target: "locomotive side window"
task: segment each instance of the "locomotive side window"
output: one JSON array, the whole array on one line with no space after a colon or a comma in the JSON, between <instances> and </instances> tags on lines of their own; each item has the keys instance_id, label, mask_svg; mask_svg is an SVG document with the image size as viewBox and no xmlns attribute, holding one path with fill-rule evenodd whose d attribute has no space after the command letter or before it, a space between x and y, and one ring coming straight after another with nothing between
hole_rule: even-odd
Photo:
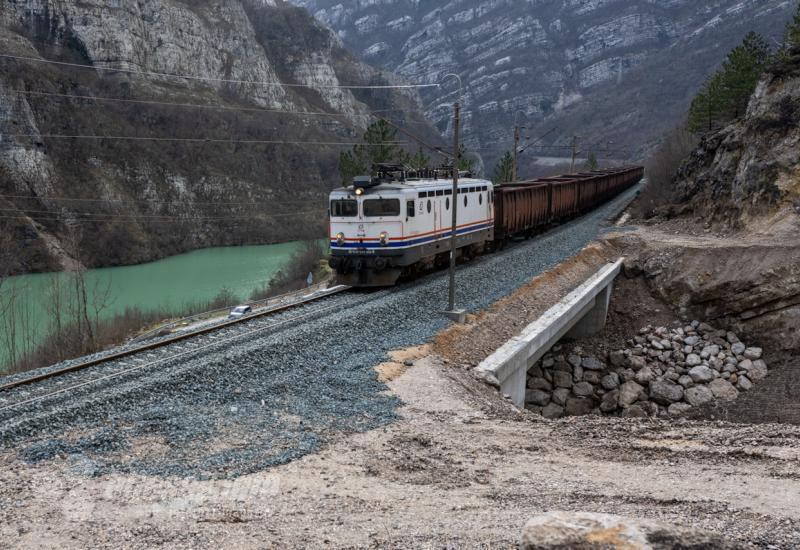
<instances>
[{"instance_id":1,"label":"locomotive side window","mask_svg":"<svg viewBox=\"0 0 800 550\"><path fill-rule=\"evenodd\" d=\"M407 208L406 209L406 216L409 217L415 217L415 201L413 200L407 200L406 203Z\"/></svg>"},{"instance_id":2,"label":"locomotive side window","mask_svg":"<svg viewBox=\"0 0 800 550\"><path fill-rule=\"evenodd\" d=\"M448 210L450 209L450 197L446 198L445 208Z\"/></svg>"},{"instance_id":3,"label":"locomotive side window","mask_svg":"<svg viewBox=\"0 0 800 550\"><path fill-rule=\"evenodd\" d=\"M364 216L369 217L392 216L400 216L400 199L370 199L363 202Z\"/></svg>"},{"instance_id":4,"label":"locomotive side window","mask_svg":"<svg viewBox=\"0 0 800 550\"><path fill-rule=\"evenodd\" d=\"M478 194L478 199L479 205L482 205L482 200L483 194L481 193Z\"/></svg>"},{"instance_id":5,"label":"locomotive side window","mask_svg":"<svg viewBox=\"0 0 800 550\"><path fill-rule=\"evenodd\" d=\"M468 197L465 193L464 198L464 206L466 207L468 204Z\"/></svg>"},{"instance_id":6,"label":"locomotive side window","mask_svg":"<svg viewBox=\"0 0 800 550\"><path fill-rule=\"evenodd\" d=\"M427 203L427 209L428 213L431 213L432 208L432 204L430 200L428 200Z\"/></svg>"},{"instance_id":7,"label":"locomotive side window","mask_svg":"<svg viewBox=\"0 0 800 550\"><path fill-rule=\"evenodd\" d=\"M354 217L358 215L358 204L356 200L346 199L340 199L338 200L332 200L330 211L332 217Z\"/></svg>"}]
</instances>

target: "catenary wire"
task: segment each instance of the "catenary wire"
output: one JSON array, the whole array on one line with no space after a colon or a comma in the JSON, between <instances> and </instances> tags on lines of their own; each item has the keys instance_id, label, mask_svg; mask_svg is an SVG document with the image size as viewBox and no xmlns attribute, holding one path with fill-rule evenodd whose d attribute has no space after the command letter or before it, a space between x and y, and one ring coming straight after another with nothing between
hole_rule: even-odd
<instances>
[{"instance_id":1,"label":"catenary wire","mask_svg":"<svg viewBox=\"0 0 800 550\"><path fill-rule=\"evenodd\" d=\"M137 204L141 203L160 204L185 204L190 201L185 200L130 199L105 199L70 197L35 196L4 194L0 193L0 199L13 200L40 200L70 202L87 202L121 204ZM279 201L249 202L202 201L197 201L191 200L191 205L202 205L225 206L229 205L238 206L249 206L260 207L268 205L308 204L317 200L327 200L327 194L310 197L306 200Z\"/></svg>"},{"instance_id":2,"label":"catenary wire","mask_svg":"<svg viewBox=\"0 0 800 550\"><path fill-rule=\"evenodd\" d=\"M314 116L345 117L350 116L341 113L318 111L306 111L252 107L245 107L188 103L128 98L117 98L104 96L82 95L67 94L32 90L23 90L15 89L8 92L20 95L51 97L79 100L136 104L217 110L290 114L301 116ZM368 116L391 112L404 112L404 109L383 109L369 111L357 116Z\"/></svg>"},{"instance_id":3,"label":"catenary wire","mask_svg":"<svg viewBox=\"0 0 800 550\"><path fill-rule=\"evenodd\" d=\"M331 84L315 85L292 83L255 81L209 77L204 77L193 75L181 75L142 70L102 67L22 56L7 54L0 54L0 58L48 64L93 70L131 74L141 76L149 76L173 78L189 80L236 84L242 84L285 87L290 88L301 88L350 89L419 89L435 87L439 87L439 84L409 84L387 85L335 85Z\"/></svg>"},{"instance_id":4,"label":"catenary wire","mask_svg":"<svg viewBox=\"0 0 800 550\"><path fill-rule=\"evenodd\" d=\"M307 145L330 146L353 146L357 145L366 146L401 145L406 145L408 142L394 141L374 143L352 142L314 141L265 140L226 139L216 138L185 138L142 136L81 135L46 134L6 134L7 137L22 138L72 139L111 140L174 142L211 143L240 144L261 144L284 145Z\"/></svg>"}]
</instances>

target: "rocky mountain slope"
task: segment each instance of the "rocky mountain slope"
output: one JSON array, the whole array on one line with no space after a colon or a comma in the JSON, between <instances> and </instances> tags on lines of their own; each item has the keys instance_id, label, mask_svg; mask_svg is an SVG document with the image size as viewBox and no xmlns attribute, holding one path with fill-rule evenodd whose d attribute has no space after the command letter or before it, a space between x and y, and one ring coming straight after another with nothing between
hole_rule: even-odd
<instances>
[{"instance_id":1,"label":"rocky mountain slope","mask_svg":"<svg viewBox=\"0 0 800 550\"><path fill-rule=\"evenodd\" d=\"M337 37L303 10L277 0L198 1L148 0L137 2L10 0L0 4L0 176L0 232L19 248L4 247L6 272L54 269L74 258L90 266L133 263L203 246L267 242L322 234L326 191L338 182L336 160L343 145L319 145L306 142L352 142L369 121L371 109L399 109L388 114L401 123L418 101L413 92L380 89L368 90L334 88L338 85L386 85L394 79L357 61L341 45ZM103 140L66 138L62 136L104 136ZM331 113L335 116L310 116L297 113ZM416 124L414 130L426 132L425 124ZM73 64L92 66L91 71Z\"/></svg>"},{"instance_id":2,"label":"rocky mountain slope","mask_svg":"<svg viewBox=\"0 0 800 550\"><path fill-rule=\"evenodd\" d=\"M681 201L686 205L684 209L703 218L708 224L716 223L735 228L750 227L756 231L786 220L790 221L800 213L800 92L800 47L789 52L785 60L773 65L769 73L763 77L750 101L746 115L739 121L716 133L705 137L690 159L683 166L677 178Z\"/></svg>"},{"instance_id":3,"label":"rocky mountain slope","mask_svg":"<svg viewBox=\"0 0 800 550\"><path fill-rule=\"evenodd\" d=\"M691 97L727 52L751 29L773 37L779 36L794 4L786 0L730 0L653 2L648 0L431 0L362 0L344 3L340 0L291 0L305 7L338 32L344 43L368 62L391 70L413 81L440 82L447 73L457 73L463 81L466 108L464 128L469 146L482 151L490 162L510 146L515 117L535 137L554 127L558 129L545 140L550 145L567 145L574 133L580 136L581 149L612 150L600 156L639 158L684 115ZM425 111L442 132L450 130L450 106L456 95L455 79L449 79L444 87L424 93ZM570 156L565 148L539 150L545 156Z\"/></svg>"}]
</instances>

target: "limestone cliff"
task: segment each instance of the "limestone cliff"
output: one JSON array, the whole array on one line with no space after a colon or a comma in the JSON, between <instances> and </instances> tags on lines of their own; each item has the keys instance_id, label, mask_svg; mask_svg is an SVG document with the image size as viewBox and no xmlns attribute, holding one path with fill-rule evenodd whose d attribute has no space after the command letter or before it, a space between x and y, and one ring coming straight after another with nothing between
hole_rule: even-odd
<instances>
[{"instance_id":1,"label":"limestone cliff","mask_svg":"<svg viewBox=\"0 0 800 550\"><path fill-rule=\"evenodd\" d=\"M800 214L800 105L800 50L795 50L783 61L774 65L760 82L749 104L746 115L739 121L716 133L705 137L698 148L684 165L677 177L681 201L687 204L690 211L708 222L760 230L787 217L792 218Z\"/></svg>"},{"instance_id":2,"label":"limestone cliff","mask_svg":"<svg viewBox=\"0 0 800 550\"><path fill-rule=\"evenodd\" d=\"M414 114L418 98L412 93L389 90L351 90L336 85L391 84L395 79L358 62L343 48L337 37L307 13L280 0L181 1L177 0L105 1L5 0L0 6L0 162L0 230L19 246L12 271L53 269L72 255L89 266L133 263L203 246L267 242L322 234L326 191L339 182L335 162L342 145L307 145L306 142L352 142L370 120L369 112L376 109L398 109L390 114L401 122ZM55 136L100 136L94 139ZM333 116L298 115L322 112ZM425 133L424 122L414 128Z\"/></svg>"},{"instance_id":3,"label":"limestone cliff","mask_svg":"<svg viewBox=\"0 0 800 550\"><path fill-rule=\"evenodd\" d=\"M464 88L464 129L467 145L486 154L488 163L511 146L513 120L528 127L527 133L534 137L556 128L544 143L551 145L565 145L578 133L582 150L612 150L599 156L639 159L681 118L698 87L748 31L753 30L778 39L795 4L784 0L667 0L427 0L290 0L305 7L338 32L344 43L368 62L423 82L440 82L446 73L460 74ZM452 78L442 88L424 91L425 112L442 132L448 133L456 84ZM542 156L569 156L568 149L546 149L538 152ZM528 163L534 149L521 158Z\"/></svg>"}]
</instances>

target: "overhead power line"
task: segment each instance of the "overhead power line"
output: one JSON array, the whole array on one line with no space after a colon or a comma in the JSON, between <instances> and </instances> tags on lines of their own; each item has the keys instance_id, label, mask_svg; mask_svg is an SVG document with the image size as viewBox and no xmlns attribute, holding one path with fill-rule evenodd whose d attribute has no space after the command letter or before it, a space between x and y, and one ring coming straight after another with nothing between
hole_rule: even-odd
<instances>
[{"instance_id":1,"label":"overhead power line","mask_svg":"<svg viewBox=\"0 0 800 550\"><path fill-rule=\"evenodd\" d=\"M256 107L245 107L188 103L126 98L117 98L100 96L65 94L60 93L25 90L13 90L9 92L21 95L66 98L66 99L137 104L217 110L290 114L301 116L313 116L346 117L350 116L340 113L317 111L307 111L276 109ZM366 112L363 116L375 115L378 113L405 112L401 109L386 109Z\"/></svg>"},{"instance_id":2,"label":"overhead power line","mask_svg":"<svg viewBox=\"0 0 800 550\"><path fill-rule=\"evenodd\" d=\"M413 84L391 85L344 85L322 84L317 85L292 83L257 81L198 76L194 75L183 75L141 70L104 67L21 56L6 54L0 54L0 58L70 67L91 70L122 73L143 76L150 76L162 78L172 78L188 80L235 84L240 84L283 87L289 88L356 89L417 89L439 87L439 84Z\"/></svg>"},{"instance_id":3,"label":"overhead power line","mask_svg":"<svg viewBox=\"0 0 800 550\"><path fill-rule=\"evenodd\" d=\"M85 216L108 216L118 218L155 218L182 219L213 220L239 218L244 219L257 218L258 216L249 215L245 216L238 216L234 215L224 216L219 215L211 216L184 216L164 214L120 214L109 212L83 212L40 210L36 210L24 208L0 208L0 212L20 212L28 214L66 215ZM265 216L272 216L277 217L292 216L307 213L317 212L326 208L314 208L314 209L292 212L284 212L273 214L264 213Z\"/></svg>"},{"instance_id":4,"label":"overhead power line","mask_svg":"<svg viewBox=\"0 0 800 550\"><path fill-rule=\"evenodd\" d=\"M210 138L180 138L164 137L130 136L86 135L40 134L6 134L7 137L23 138L74 139L109 140L149 141L166 142L216 143L235 144L260 144L293 145L341 146L352 146L356 145L369 146L398 145L404 145L408 143L397 141L373 143L351 142L305 141L269 140L228 139ZM0 138L4 137L0 133Z\"/></svg>"},{"instance_id":5,"label":"overhead power line","mask_svg":"<svg viewBox=\"0 0 800 550\"><path fill-rule=\"evenodd\" d=\"M40 196L0 194L0 199L12 200L16 199L21 200L38 200L72 202L85 202L119 204L135 204L144 203L159 204L204 205L225 206L229 205L240 206L250 206L257 207L293 204L308 204L312 203L316 200L327 200L327 195L320 195L317 197L310 197L306 200L278 201L252 202L200 201L195 201L190 199L178 200L136 199L107 199L68 197Z\"/></svg>"},{"instance_id":6,"label":"overhead power line","mask_svg":"<svg viewBox=\"0 0 800 550\"><path fill-rule=\"evenodd\" d=\"M7 220L13 220L29 222L32 221L39 223L51 221L56 222L63 222L69 225L78 224L112 222L117 220L112 218L102 219L96 219L78 218L74 219L52 218L46 218L18 215L20 216L8 216L0 215L0 219ZM174 219L153 220L119 220L133 222L139 221L148 224L169 224L182 223L196 221L199 223L210 221L208 220ZM245 220L239 219L227 219L211 221L216 225L225 225L240 224L245 222ZM271 216L263 218L251 218L248 223L263 223L275 221ZM303 222L302 219L297 221Z\"/></svg>"},{"instance_id":7,"label":"overhead power line","mask_svg":"<svg viewBox=\"0 0 800 550\"><path fill-rule=\"evenodd\" d=\"M245 220L263 220L268 219L299 216L309 214L318 214L328 210L324 208L319 208L301 211L270 214L264 214L260 216L181 216L122 214L95 212L73 212L39 211L17 208L15 209L0 209L0 212L8 212L16 216L4 215L0 217L5 218L38 219L42 221L55 221L62 220L66 217L78 216L78 221L112 221L119 220L168 221L178 222L191 221L222 221Z\"/></svg>"},{"instance_id":8,"label":"overhead power line","mask_svg":"<svg viewBox=\"0 0 800 550\"><path fill-rule=\"evenodd\" d=\"M10 90L10 93L21 95L58 98L64 99L101 102L112 102L116 103L174 107L179 108L193 108L197 109L240 112L285 114L297 116L341 118L347 120L351 118L349 114L321 111L307 111L253 107L246 107L222 105L215 105L128 98L118 98L103 96L82 95L26 90ZM391 124L399 128L396 124L385 118L384 113L405 113L405 109L378 109L351 116L377 117L386 120ZM427 121L413 121L405 120L403 124L408 125L419 125L426 126L431 124Z\"/></svg>"}]
</instances>

